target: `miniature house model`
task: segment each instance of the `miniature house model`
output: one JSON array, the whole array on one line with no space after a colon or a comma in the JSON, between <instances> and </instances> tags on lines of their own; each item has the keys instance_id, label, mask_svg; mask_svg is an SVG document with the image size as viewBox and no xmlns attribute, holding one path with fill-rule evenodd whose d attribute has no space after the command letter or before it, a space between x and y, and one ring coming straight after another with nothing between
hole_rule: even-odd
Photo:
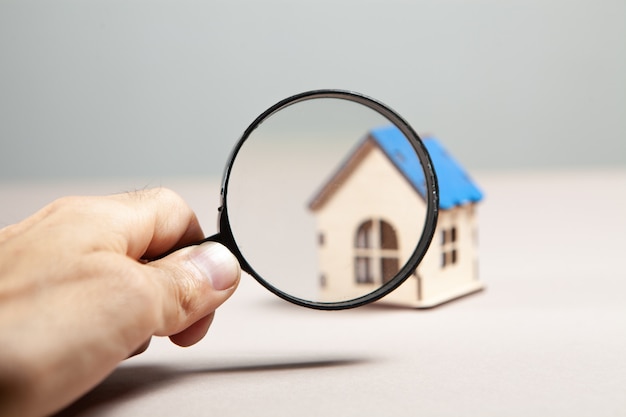
<instances>
[{"instance_id":1,"label":"miniature house model","mask_svg":"<svg viewBox=\"0 0 626 417\"><path fill-rule=\"evenodd\" d=\"M411 255L421 234L426 206L424 198L425 188L423 174L416 155L408 141L395 126L372 129L311 201L309 207L316 219L318 235L318 252L321 294L322 299L353 298L375 289L394 276ZM478 277L476 204L482 200L482 194L464 170L445 150L435 138L427 137L423 142L430 155L438 180L440 199L438 222L433 240L425 256L412 275L397 289L383 298L380 302L423 308L431 307L480 290L484 287ZM374 189L375 198L370 198Z\"/></svg>"}]
</instances>

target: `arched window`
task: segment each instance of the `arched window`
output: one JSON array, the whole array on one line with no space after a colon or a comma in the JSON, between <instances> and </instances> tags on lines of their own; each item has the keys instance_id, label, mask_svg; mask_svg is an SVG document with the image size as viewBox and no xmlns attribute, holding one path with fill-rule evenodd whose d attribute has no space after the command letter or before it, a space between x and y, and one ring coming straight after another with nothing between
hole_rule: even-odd
<instances>
[{"instance_id":1,"label":"arched window","mask_svg":"<svg viewBox=\"0 0 626 417\"><path fill-rule=\"evenodd\" d=\"M399 270L398 247L398 243L395 229L386 221L379 219L370 219L360 224L356 232L354 245L355 247L355 279L358 284L374 284L381 285L394 277Z\"/></svg>"}]
</instances>

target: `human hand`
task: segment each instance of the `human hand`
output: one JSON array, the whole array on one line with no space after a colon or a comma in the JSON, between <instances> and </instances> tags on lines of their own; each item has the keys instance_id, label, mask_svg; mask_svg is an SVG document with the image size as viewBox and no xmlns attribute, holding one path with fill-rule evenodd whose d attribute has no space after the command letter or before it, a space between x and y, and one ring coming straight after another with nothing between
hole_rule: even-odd
<instances>
[{"instance_id":1,"label":"human hand","mask_svg":"<svg viewBox=\"0 0 626 417\"><path fill-rule=\"evenodd\" d=\"M106 377L119 362L146 348L151 336L168 336L177 345L188 346L200 340L207 332L217 308L233 293L239 281L240 269L235 257L222 245L210 242L197 246L185 247L204 238L195 215L180 197L165 188L104 197L71 197L58 200L22 222L0 230L0 415L36 416L51 413L70 403ZM183 247L157 261L144 261Z\"/></svg>"}]
</instances>

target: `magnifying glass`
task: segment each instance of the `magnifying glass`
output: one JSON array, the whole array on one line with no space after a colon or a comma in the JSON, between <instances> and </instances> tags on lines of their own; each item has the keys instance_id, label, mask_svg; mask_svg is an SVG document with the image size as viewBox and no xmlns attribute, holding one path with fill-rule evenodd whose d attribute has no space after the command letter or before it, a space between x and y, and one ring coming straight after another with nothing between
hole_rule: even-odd
<instances>
[{"instance_id":1,"label":"magnifying glass","mask_svg":"<svg viewBox=\"0 0 626 417\"><path fill-rule=\"evenodd\" d=\"M206 239L223 244L236 256L243 270L276 295L297 305L324 310L336 310L357 307L377 300L394 290L412 275L428 249L434 233L438 215L438 187L432 163L421 140L409 124L386 105L358 93L340 90L316 90L294 95L273 105L252 122L233 149L223 175L217 234Z\"/></svg>"}]
</instances>

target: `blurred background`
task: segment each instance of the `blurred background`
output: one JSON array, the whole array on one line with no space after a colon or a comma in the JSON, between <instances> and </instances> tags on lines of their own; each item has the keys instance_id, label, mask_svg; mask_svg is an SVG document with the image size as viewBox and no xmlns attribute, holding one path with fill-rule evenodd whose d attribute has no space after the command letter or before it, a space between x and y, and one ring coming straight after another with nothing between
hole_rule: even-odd
<instances>
[{"instance_id":1,"label":"blurred background","mask_svg":"<svg viewBox=\"0 0 626 417\"><path fill-rule=\"evenodd\" d=\"M314 1L258 0L165 1L155 0L0 0L0 180L76 178L220 176L232 146L255 116L280 99L309 89L336 88L355 90L382 100L403 115L419 133L434 133L469 170L568 169L626 166L626 3L622 0L525 1L397 0L318 0Z\"/></svg>"}]
</instances>

